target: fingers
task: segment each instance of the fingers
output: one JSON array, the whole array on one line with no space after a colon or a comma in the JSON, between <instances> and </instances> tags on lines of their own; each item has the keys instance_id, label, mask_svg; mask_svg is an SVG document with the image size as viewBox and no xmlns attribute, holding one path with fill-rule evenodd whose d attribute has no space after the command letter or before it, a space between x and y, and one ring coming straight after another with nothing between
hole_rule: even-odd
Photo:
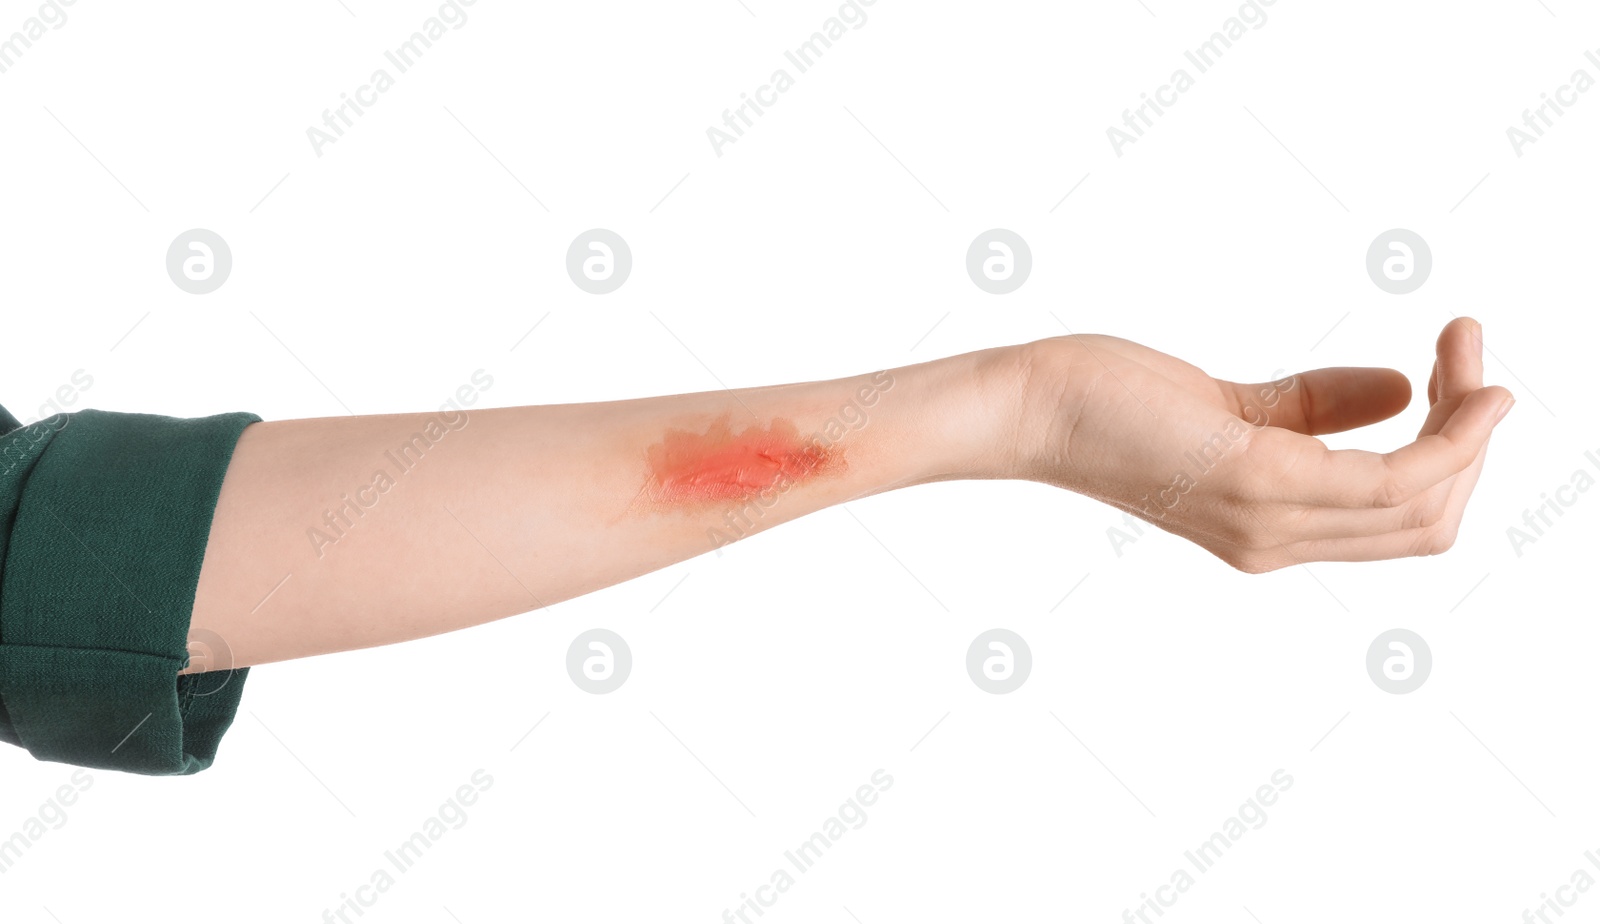
<instances>
[{"instance_id":1,"label":"fingers","mask_svg":"<svg viewBox=\"0 0 1600 924\"><path fill-rule=\"evenodd\" d=\"M1438 339L1430 389L1430 409L1418 435L1436 434L1465 397L1482 386L1481 325L1469 318L1456 318L1445 326Z\"/></svg>"},{"instance_id":2,"label":"fingers","mask_svg":"<svg viewBox=\"0 0 1600 924\"><path fill-rule=\"evenodd\" d=\"M1339 432L1381 421L1397 414L1409 404L1412 388L1404 375L1393 369L1357 367L1336 367L1307 371L1279 382L1247 384L1218 380L1232 411L1251 424L1273 426L1309 435ZM1437 358L1430 373L1428 392L1430 405L1458 401L1482 386L1482 327L1474 318L1454 318L1443 329L1436 343ZM1454 409L1453 403L1436 418L1430 415L1423 435L1436 432Z\"/></svg>"},{"instance_id":3,"label":"fingers","mask_svg":"<svg viewBox=\"0 0 1600 924\"><path fill-rule=\"evenodd\" d=\"M1486 446L1463 473L1440 484L1404 507L1392 509L1326 509L1300 510L1297 515L1253 513L1248 517L1256 528L1231 537L1231 548L1212 551L1239 569L1257 574L1311 561L1371 561L1443 553L1453 546L1462 522L1464 512L1488 450Z\"/></svg>"},{"instance_id":4,"label":"fingers","mask_svg":"<svg viewBox=\"0 0 1600 924\"><path fill-rule=\"evenodd\" d=\"M1361 385L1333 389L1343 398L1368 392L1366 406L1347 400L1342 408L1303 402L1306 411L1297 419L1283 416L1253 431L1229 494L1234 512L1227 529L1207 531L1222 541L1207 547L1242 571L1263 572L1307 561L1366 561L1442 553L1454 544L1467 504L1486 457L1489 436L1514 403L1510 392L1498 386L1482 387L1482 327L1468 317L1448 323L1439 338L1429 383L1430 411L1417 440L1390 453L1329 449L1311 433L1382 410L1387 397L1376 370L1351 370L1367 378ZM1346 370L1319 370L1296 381ZM1309 400L1322 392L1310 387L1301 392ZM1250 393L1249 386L1232 386L1234 395Z\"/></svg>"},{"instance_id":5,"label":"fingers","mask_svg":"<svg viewBox=\"0 0 1600 924\"><path fill-rule=\"evenodd\" d=\"M1436 345L1437 357L1435 372L1437 379L1437 401L1449 401L1462 399L1472 392L1482 387L1482 326L1473 319L1462 317L1450 321L1442 331Z\"/></svg>"},{"instance_id":6,"label":"fingers","mask_svg":"<svg viewBox=\"0 0 1600 924\"><path fill-rule=\"evenodd\" d=\"M1338 367L1311 370L1274 383L1248 384L1219 381L1236 415L1257 426L1273 426L1309 435L1344 431L1386 419L1402 411L1410 403L1411 389L1408 379L1397 370L1383 368Z\"/></svg>"},{"instance_id":7,"label":"fingers","mask_svg":"<svg viewBox=\"0 0 1600 924\"><path fill-rule=\"evenodd\" d=\"M1441 554L1454 546L1466 506L1474 487L1486 453L1486 446L1473 464L1463 473L1441 489L1445 492L1441 515L1434 521L1381 533L1337 538L1321 538L1295 543L1283 550L1287 565L1310 560L1356 562Z\"/></svg>"},{"instance_id":8,"label":"fingers","mask_svg":"<svg viewBox=\"0 0 1600 924\"><path fill-rule=\"evenodd\" d=\"M1440 554L1452 547L1455 537L1454 531L1428 527L1420 527L1372 537L1306 541L1289 547L1285 551L1286 557L1303 561L1330 561L1361 562Z\"/></svg>"},{"instance_id":9,"label":"fingers","mask_svg":"<svg viewBox=\"0 0 1600 924\"><path fill-rule=\"evenodd\" d=\"M1393 508L1303 508L1291 513L1280 514L1280 520L1288 524L1282 534L1286 540L1329 540L1378 536L1403 530L1435 525L1447 510L1444 501L1449 492L1449 484L1444 484L1424 493L1409 503Z\"/></svg>"},{"instance_id":10,"label":"fingers","mask_svg":"<svg viewBox=\"0 0 1600 924\"><path fill-rule=\"evenodd\" d=\"M1430 406L1444 399L1460 398L1482 385L1482 326L1472 318L1453 319L1442 331L1436 345L1436 359L1431 368L1428 392ZM1441 380L1441 365L1444 365L1448 381Z\"/></svg>"},{"instance_id":11,"label":"fingers","mask_svg":"<svg viewBox=\"0 0 1600 924\"><path fill-rule=\"evenodd\" d=\"M1456 318L1440 332L1427 389L1431 406L1416 440L1388 453L1329 448L1317 435L1344 431L1390 418L1406 407L1412 394L1408 379L1393 369L1344 367L1315 369L1271 383L1245 384L1209 379L1196 369L1192 384L1211 407L1233 414L1232 425L1245 424L1243 446L1201 466L1203 476L1176 492L1202 488L1184 505L1162 502L1169 512L1152 520L1145 507L1129 507L1137 515L1198 544L1240 570L1256 573L1316 560L1361 561L1436 554L1452 547L1485 457L1491 433L1513 405L1512 394L1501 386L1483 386L1482 327L1472 318Z\"/></svg>"},{"instance_id":12,"label":"fingers","mask_svg":"<svg viewBox=\"0 0 1600 924\"><path fill-rule=\"evenodd\" d=\"M1460 473L1426 490L1398 507L1348 508L1281 508L1275 519L1280 525L1282 535L1300 541L1315 541L1371 538L1398 532L1426 528L1451 531L1460 523L1466 504L1477 481L1487 452L1486 444L1471 464Z\"/></svg>"},{"instance_id":13,"label":"fingers","mask_svg":"<svg viewBox=\"0 0 1600 924\"><path fill-rule=\"evenodd\" d=\"M1386 455L1358 450L1324 450L1320 444L1285 445L1301 437L1253 440L1251 450L1259 449L1263 464L1273 475L1281 501L1309 506L1357 508L1398 507L1434 485L1466 469L1476 459L1493 428L1509 409L1513 399L1504 387L1492 386L1474 391L1459 403L1438 430Z\"/></svg>"}]
</instances>

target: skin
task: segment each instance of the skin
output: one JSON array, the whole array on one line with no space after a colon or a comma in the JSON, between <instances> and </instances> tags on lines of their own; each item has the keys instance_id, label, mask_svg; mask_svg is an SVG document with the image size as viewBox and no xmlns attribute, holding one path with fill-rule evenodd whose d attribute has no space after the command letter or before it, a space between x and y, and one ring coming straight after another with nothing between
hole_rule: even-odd
<instances>
[{"instance_id":1,"label":"skin","mask_svg":"<svg viewBox=\"0 0 1600 924\"><path fill-rule=\"evenodd\" d=\"M480 409L444 416L443 436L382 493L368 487L390 452L442 415L402 414L263 422L246 427L232 458L215 512L191 618L191 672L248 666L429 636L536 609L638 576L834 504L898 488L950 479L1029 479L1092 496L1188 539L1239 570L1257 574L1308 561L1365 561L1442 553L1452 546L1493 430L1514 400L1506 388L1482 385L1482 326L1460 317L1442 330L1429 383L1429 410L1416 441L1393 451L1330 450L1316 436L1389 419L1410 404L1410 383L1395 369L1321 368L1271 383L1241 384L1217 379L1174 357L1112 336L1082 335L985 350L847 379L590 404ZM313 541L310 527L334 538L326 513L361 488L372 504L332 541ZM823 452L802 441L823 433Z\"/></svg>"}]
</instances>

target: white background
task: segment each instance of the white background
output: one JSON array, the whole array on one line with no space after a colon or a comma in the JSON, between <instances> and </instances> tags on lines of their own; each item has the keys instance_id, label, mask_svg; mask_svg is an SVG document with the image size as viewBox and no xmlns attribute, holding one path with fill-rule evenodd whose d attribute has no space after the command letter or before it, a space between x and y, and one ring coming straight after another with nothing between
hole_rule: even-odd
<instances>
[{"instance_id":1,"label":"white background","mask_svg":"<svg viewBox=\"0 0 1600 924\"><path fill-rule=\"evenodd\" d=\"M273 922L323 920L480 767L495 780L473 808L361 921L720 921L881 767L895 783L762 921L1122 920L1281 767L1294 785L1162 921L1517 921L1600 850L1594 736L1594 552L1600 492L1589 492L1519 557L1506 531L1600 452L1591 398L1600 92L1589 92L1519 159L1505 133L1600 48L1600 15L1572 0L1475 5L1283 0L1119 159L1105 135L1238 8L1227 2L937 3L883 0L720 158L705 135L838 8L831 2L528 4L482 0L320 158L305 135L439 7L429 2L127 5L81 0L0 77L4 339L0 401L25 420L80 368L94 379L73 406L192 416L242 409L273 419L433 409L483 368L491 406L609 399L832 377L1075 330L1127 336L1242 382L1321 365L1392 365L1410 375L1418 398L1399 419L1328 442L1386 450L1411 439L1422 419L1434 338L1453 313L1484 322L1489 376L1521 399L1497 435L1456 549L1441 557L1240 575L1189 543L1151 529L1116 555L1109 507L1030 483L947 483L866 499L544 612L429 641L257 668L213 770L158 780L96 770L82 799L0 879L4 920L69 924L161 916ZM563 269L568 242L594 226L617 230L633 247L633 277L607 297L581 293ZM609 696L578 691L562 667L568 643L595 625L619 631L633 648L634 675ZM967 244L991 227L1012 228L1032 244L1034 274L1015 294L987 296L965 276ZM1009 696L980 692L963 668L968 643L995 625L1021 632L1033 649L1033 676ZM1419 631L1433 648L1433 676L1410 696L1382 693L1364 670L1368 643L1396 625ZM214 294L186 295L165 274L168 243L195 226L219 232L233 248L233 275ZM1399 226L1432 244L1433 275L1414 295L1385 295L1365 274L1368 243ZM0 752L0 840L21 829L73 769ZM5 0L0 35L21 26L38 5ZM1570 911L1600 914L1600 890Z\"/></svg>"}]
</instances>

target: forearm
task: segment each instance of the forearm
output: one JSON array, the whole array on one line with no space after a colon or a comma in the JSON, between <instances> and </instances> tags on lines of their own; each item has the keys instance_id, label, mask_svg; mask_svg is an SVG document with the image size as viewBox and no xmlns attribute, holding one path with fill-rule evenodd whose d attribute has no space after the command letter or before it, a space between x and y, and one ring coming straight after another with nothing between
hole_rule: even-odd
<instances>
[{"instance_id":1,"label":"forearm","mask_svg":"<svg viewBox=\"0 0 1600 924\"><path fill-rule=\"evenodd\" d=\"M1096 335L1060 337L839 380L608 403L260 423L245 428L225 477L202 565L191 621L191 642L218 635L230 651L228 662L191 665L191 671L250 665L427 636L546 606L680 561L827 506L898 487L951 478L1028 478L1103 499L1195 542L1240 570L1260 573L1312 560L1363 561L1441 552L1452 544L1493 428L1511 406L1509 391L1482 385L1481 328L1460 318L1441 332L1429 395L1430 410L1416 441L1389 453L1329 448L1313 435L1351 429L1398 414L1411 397L1406 378L1394 370L1339 367L1252 385L1217 379L1176 358L1119 338Z\"/></svg>"},{"instance_id":2,"label":"forearm","mask_svg":"<svg viewBox=\"0 0 1600 924\"><path fill-rule=\"evenodd\" d=\"M196 596L190 635L211 631L227 642L235 667L388 643L448 631L556 603L660 568L833 504L903 486L950 478L1002 476L1017 357L1009 347L832 381L602 403L270 422L248 427L236 448L219 500Z\"/></svg>"}]
</instances>

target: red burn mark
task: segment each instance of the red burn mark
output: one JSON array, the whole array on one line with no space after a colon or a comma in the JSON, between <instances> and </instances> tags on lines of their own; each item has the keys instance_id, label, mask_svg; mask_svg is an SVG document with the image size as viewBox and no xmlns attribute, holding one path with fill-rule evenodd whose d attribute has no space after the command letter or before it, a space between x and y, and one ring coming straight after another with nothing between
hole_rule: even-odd
<instances>
[{"instance_id":1,"label":"red burn mark","mask_svg":"<svg viewBox=\"0 0 1600 924\"><path fill-rule=\"evenodd\" d=\"M751 427L735 435L729 424L729 414L714 422L705 434L669 429L662 442L646 450L651 477L647 486L650 497L662 501L733 500L747 498L775 487L781 490L810 476L844 468L842 453L802 439L793 421L775 418L768 428Z\"/></svg>"}]
</instances>

